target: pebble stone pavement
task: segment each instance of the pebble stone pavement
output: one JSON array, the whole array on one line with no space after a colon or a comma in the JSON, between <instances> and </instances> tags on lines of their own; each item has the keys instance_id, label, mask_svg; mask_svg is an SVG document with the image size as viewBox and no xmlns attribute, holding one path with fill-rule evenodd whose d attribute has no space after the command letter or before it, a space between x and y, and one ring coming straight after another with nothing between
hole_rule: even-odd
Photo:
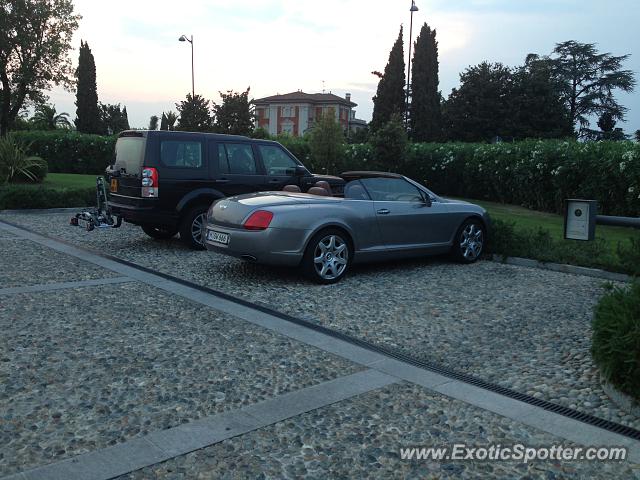
<instances>
[{"instance_id":1,"label":"pebble stone pavement","mask_svg":"<svg viewBox=\"0 0 640 480\"><path fill-rule=\"evenodd\" d=\"M360 366L145 285L132 283L0 296L0 446L0 477L210 415L233 409L357 371ZM638 427L640 422L617 411L600 389L588 354L590 311L603 286L595 279L484 262L465 267L436 260L359 267L341 284L323 288L303 281L295 271L250 265L216 254L189 251L176 241L151 241L136 227L88 232L67 226L69 214L4 215L0 218L32 228L38 232L114 255L389 346L400 348L531 394ZM127 478L370 478L490 478L640 478L638 466L621 463L567 463L412 462L399 460L399 447L450 443L551 445L564 442L546 433L410 384L402 383L355 397L130 474ZM0 231L0 288L113 277L117 275Z\"/></svg>"},{"instance_id":2,"label":"pebble stone pavement","mask_svg":"<svg viewBox=\"0 0 640 480\"><path fill-rule=\"evenodd\" d=\"M453 368L533 396L640 429L640 418L628 414L612 403L600 385L599 375L590 355L591 319L594 305L603 292L604 280L583 276L483 261L470 265L458 265L441 258L372 265L356 266L351 274L336 285L320 286L304 281L296 270L255 265L214 253L188 250L177 238L167 241L152 240L137 227L125 223L122 228L89 232L68 226L69 213L56 214L4 215L7 220L72 243L116 256L296 316Z\"/></svg>"}]
</instances>

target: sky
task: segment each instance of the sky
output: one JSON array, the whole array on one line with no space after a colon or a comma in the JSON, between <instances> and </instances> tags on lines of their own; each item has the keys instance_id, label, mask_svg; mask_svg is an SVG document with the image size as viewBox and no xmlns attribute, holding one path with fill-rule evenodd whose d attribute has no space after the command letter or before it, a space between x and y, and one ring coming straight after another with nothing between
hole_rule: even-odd
<instances>
[{"instance_id":1,"label":"sky","mask_svg":"<svg viewBox=\"0 0 640 480\"><path fill-rule=\"evenodd\" d=\"M183 34L194 37L195 93L217 102L221 91L243 91L250 86L250 99L300 90L308 93L329 92L343 96L348 91L357 105L356 117L370 121L378 79L370 72L383 70L400 27L404 24L405 58L409 45L410 0L246 0L239 2L220 0L113 0L106 2L75 0L75 11L83 17L72 41L76 50L71 54L75 64L81 39L88 42L96 61L98 92L100 102L126 104L131 127L147 127L150 116L170 110L191 91L191 46L177 39ZM458 85L460 72L485 60L513 66L522 64L527 53L549 54L556 43L568 40L597 44L599 49L617 55L632 54L625 65L640 80L640 0L415 0L419 9L413 16L413 41L425 22L436 29L439 44L440 88L445 97ZM618 125L630 133L640 129L640 85L633 94L617 94L618 98L629 110L626 123ZM56 88L50 94L50 101L75 119L75 94Z\"/></svg>"}]
</instances>

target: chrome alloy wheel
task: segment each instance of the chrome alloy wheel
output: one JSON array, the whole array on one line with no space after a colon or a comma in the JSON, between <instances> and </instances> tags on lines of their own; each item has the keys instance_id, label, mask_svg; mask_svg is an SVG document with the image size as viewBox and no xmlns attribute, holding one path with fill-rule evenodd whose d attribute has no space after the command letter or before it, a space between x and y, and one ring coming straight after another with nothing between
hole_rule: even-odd
<instances>
[{"instance_id":1,"label":"chrome alloy wheel","mask_svg":"<svg viewBox=\"0 0 640 480\"><path fill-rule=\"evenodd\" d=\"M314 253L314 265L316 272L322 279L329 280L333 280L341 276L347 267L349 256L349 250L345 241L340 237L336 235L327 235L317 243Z\"/></svg>"},{"instance_id":2,"label":"chrome alloy wheel","mask_svg":"<svg viewBox=\"0 0 640 480\"><path fill-rule=\"evenodd\" d=\"M192 223L191 228L191 234L194 241L199 245L203 246L204 244L203 235L205 227L206 217L206 212L200 214L195 217Z\"/></svg>"},{"instance_id":3,"label":"chrome alloy wheel","mask_svg":"<svg viewBox=\"0 0 640 480\"><path fill-rule=\"evenodd\" d=\"M483 245L483 229L474 223L470 223L463 229L460 241L460 249L463 256L467 261L472 261L478 258L482 251Z\"/></svg>"}]
</instances>

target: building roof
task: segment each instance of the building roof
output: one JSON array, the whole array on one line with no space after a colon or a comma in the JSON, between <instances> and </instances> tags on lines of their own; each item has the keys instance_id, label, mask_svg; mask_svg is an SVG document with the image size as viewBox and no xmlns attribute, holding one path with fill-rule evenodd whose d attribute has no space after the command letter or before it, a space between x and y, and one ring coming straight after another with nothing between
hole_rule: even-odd
<instances>
[{"instance_id":1,"label":"building roof","mask_svg":"<svg viewBox=\"0 0 640 480\"><path fill-rule=\"evenodd\" d=\"M279 95L275 95L253 100L253 104L282 103L292 103L296 102L318 104L333 104L337 103L353 107L358 105L342 97L340 97L331 93L318 93L310 94L300 91Z\"/></svg>"}]
</instances>

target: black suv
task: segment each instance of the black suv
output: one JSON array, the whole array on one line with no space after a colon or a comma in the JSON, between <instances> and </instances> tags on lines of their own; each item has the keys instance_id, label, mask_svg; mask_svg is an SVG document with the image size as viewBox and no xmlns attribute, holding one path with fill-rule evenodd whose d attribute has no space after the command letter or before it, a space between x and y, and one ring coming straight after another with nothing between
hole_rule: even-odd
<instances>
[{"instance_id":1,"label":"black suv","mask_svg":"<svg viewBox=\"0 0 640 480\"><path fill-rule=\"evenodd\" d=\"M334 195L341 195L344 181L337 177L311 174L287 149L277 142L230 135L168 131L123 131L116 142L114 163L107 168L106 175L109 188L108 202L113 214L128 222L141 226L145 233L154 238L171 238L179 232L182 240L193 248L203 248L201 237L207 210L214 201L223 197L259 191L281 190L285 185L296 184L303 192L321 180L329 182Z\"/></svg>"}]
</instances>

